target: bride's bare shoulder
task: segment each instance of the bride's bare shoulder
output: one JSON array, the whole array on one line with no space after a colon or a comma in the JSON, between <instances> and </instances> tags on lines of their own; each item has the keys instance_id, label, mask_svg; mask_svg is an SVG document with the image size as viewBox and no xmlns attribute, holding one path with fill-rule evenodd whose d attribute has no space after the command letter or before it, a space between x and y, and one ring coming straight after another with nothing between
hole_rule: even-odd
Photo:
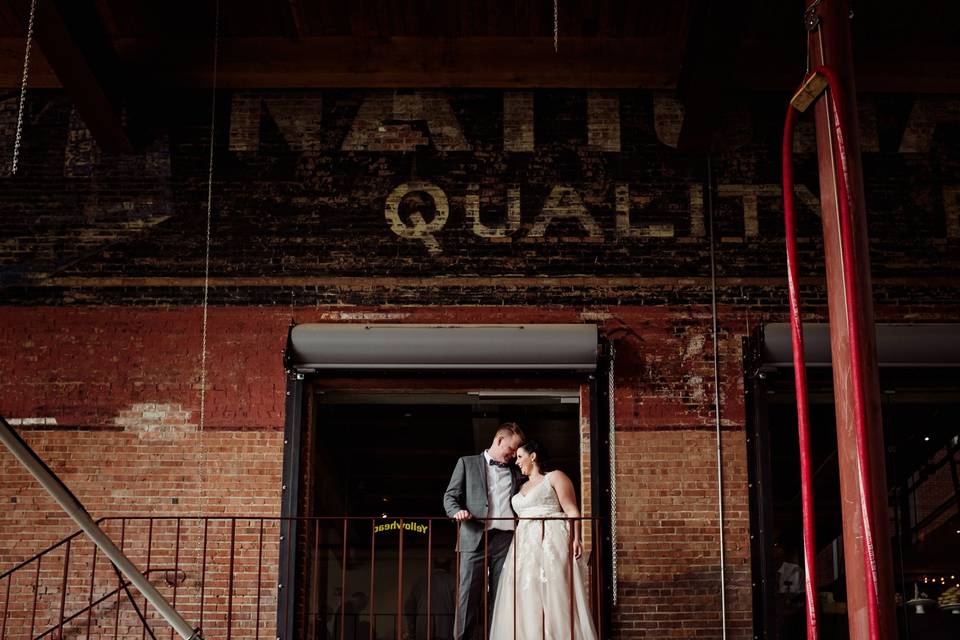
<instances>
[{"instance_id":1,"label":"bride's bare shoulder","mask_svg":"<svg viewBox=\"0 0 960 640\"><path fill-rule=\"evenodd\" d=\"M569 478L563 471L559 470L553 470L544 475L547 479L554 485L561 483L570 482Z\"/></svg>"}]
</instances>

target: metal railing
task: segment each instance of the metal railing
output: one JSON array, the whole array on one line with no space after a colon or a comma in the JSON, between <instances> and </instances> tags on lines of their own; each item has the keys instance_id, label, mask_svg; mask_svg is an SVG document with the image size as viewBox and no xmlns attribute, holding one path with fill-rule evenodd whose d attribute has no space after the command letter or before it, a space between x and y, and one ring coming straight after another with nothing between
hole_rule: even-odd
<instances>
[{"instance_id":1,"label":"metal railing","mask_svg":"<svg viewBox=\"0 0 960 640\"><path fill-rule=\"evenodd\" d=\"M957 509L960 504L960 441L954 437L949 443L913 473L909 479L897 489L892 501L900 504L902 523L910 540L915 541L945 523L948 512ZM930 482L939 482L945 485L943 474L949 473L951 491L942 492L942 499L937 503L921 505L919 495Z\"/></svg>"},{"instance_id":2,"label":"metal railing","mask_svg":"<svg viewBox=\"0 0 960 640\"><path fill-rule=\"evenodd\" d=\"M186 620L197 625L205 638L277 638L283 629L292 629L295 636L327 640L447 638L457 621L460 592L460 563L454 549L459 544L462 525L448 518L382 517L338 517L290 518L268 517L133 516L101 519L96 522ZM76 532L0 575L0 638L36 640L43 638L174 638L174 632L81 532ZM598 518L579 518L586 566L585 585L590 616L603 639L604 576L601 554L602 524ZM278 574L281 522L296 521L298 559L293 587L294 607L277 609L281 588ZM525 526L540 527L541 539L554 520L566 521L568 558L573 556L572 518L531 518ZM574 631L574 571L581 571L573 560L566 560L571 639ZM485 638L493 603L484 588L482 602L477 605ZM489 530L483 531L483 571L489 568ZM505 559L517 567L516 545L512 556Z\"/></svg>"}]
</instances>

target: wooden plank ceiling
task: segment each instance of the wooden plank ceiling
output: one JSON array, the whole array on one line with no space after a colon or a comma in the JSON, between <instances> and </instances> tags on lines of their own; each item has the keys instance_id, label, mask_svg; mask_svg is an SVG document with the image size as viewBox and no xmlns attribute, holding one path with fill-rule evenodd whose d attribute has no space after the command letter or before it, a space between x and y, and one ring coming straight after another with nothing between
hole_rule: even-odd
<instances>
[{"instance_id":1,"label":"wooden plank ceiling","mask_svg":"<svg viewBox=\"0 0 960 640\"><path fill-rule=\"evenodd\" d=\"M707 108L727 94L745 89L787 91L796 84L804 69L803 1L724 3L713 0L560 0L558 13L559 51L554 51L554 6L550 0L222 0L217 85L221 88L450 87L535 88L625 88L678 89L689 115L681 146L694 148L709 137L716 109ZM132 146L122 128L118 105L149 101L150 94L167 87L211 87L215 0L40 0L30 87L64 87L101 144L119 152ZM924 0L909 3L877 0L856 5L853 28L858 88L862 91L913 92L960 92L960 3ZM0 0L0 87L19 87L29 0Z\"/></svg>"}]
</instances>

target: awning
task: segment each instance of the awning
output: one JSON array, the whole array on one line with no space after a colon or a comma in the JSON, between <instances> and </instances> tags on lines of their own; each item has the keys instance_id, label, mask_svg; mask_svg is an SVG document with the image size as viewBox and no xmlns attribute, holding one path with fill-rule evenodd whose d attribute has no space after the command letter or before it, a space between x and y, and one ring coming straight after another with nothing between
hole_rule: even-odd
<instances>
[{"instance_id":1,"label":"awning","mask_svg":"<svg viewBox=\"0 0 960 640\"><path fill-rule=\"evenodd\" d=\"M960 366L960 324L875 324L878 365L884 367L947 367ZM793 367L790 323L771 323L763 326L763 344L761 355L763 365L779 367ZM825 324L804 324L804 348L806 364L810 367L831 367L831 358L829 326Z\"/></svg>"},{"instance_id":2,"label":"awning","mask_svg":"<svg viewBox=\"0 0 960 640\"><path fill-rule=\"evenodd\" d=\"M344 369L369 370L542 370L593 371L597 366L598 335L597 326L586 324L477 325L449 325L329 324L300 324L292 328L286 355L288 365L298 370Z\"/></svg>"}]
</instances>

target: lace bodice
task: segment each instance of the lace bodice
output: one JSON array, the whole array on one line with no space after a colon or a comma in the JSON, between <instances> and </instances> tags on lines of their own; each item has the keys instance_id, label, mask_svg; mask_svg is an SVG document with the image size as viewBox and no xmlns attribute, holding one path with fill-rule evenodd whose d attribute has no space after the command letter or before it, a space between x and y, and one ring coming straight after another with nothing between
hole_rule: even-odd
<instances>
[{"instance_id":1,"label":"lace bodice","mask_svg":"<svg viewBox=\"0 0 960 640\"><path fill-rule=\"evenodd\" d=\"M523 490L512 498L512 506L519 517L537 517L562 516L563 512L557 494L552 485L548 473L539 484L526 490L525 495Z\"/></svg>"}]
</instances>

